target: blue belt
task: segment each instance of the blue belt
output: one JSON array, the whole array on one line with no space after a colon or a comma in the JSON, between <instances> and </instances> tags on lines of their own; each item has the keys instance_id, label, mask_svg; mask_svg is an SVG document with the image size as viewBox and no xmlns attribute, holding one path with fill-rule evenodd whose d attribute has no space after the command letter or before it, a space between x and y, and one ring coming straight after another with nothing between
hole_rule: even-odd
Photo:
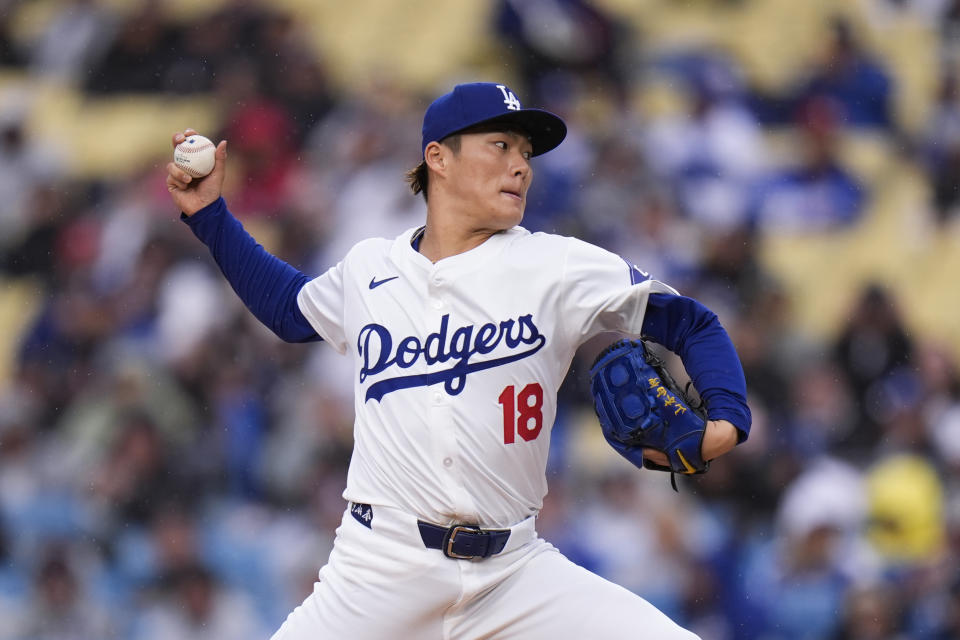
<instances>
[{"instance_id":1,"label":"blue belt","mask_svg":"<svg viewBox=\"0 0 960 640\"><path fill-rule=\"evenodd\" d=\"M445 527L418 520L418 528L425 547L440 550L448 557L456 559L466 559L485 558L502 552L511 534L511 529L485 529L472 525L461 524ZM374 513L371 505L351 502L349 506L351 515L362 525L371 528Z\"/></svg>"},{"instance_id":2,"label":"blue belt","mask_svg":"<svg viewBox=\"0 0 960 640\"><path fill-rule=\"evenodd\" d=\"M448 558L463 559L485 558L501 552L505 546L511 533L510 529L484 529L471 525L456 525L445 527L418 520L418 526L424 545L428 548L441 550Z\"/></svg>"}]
</instances>

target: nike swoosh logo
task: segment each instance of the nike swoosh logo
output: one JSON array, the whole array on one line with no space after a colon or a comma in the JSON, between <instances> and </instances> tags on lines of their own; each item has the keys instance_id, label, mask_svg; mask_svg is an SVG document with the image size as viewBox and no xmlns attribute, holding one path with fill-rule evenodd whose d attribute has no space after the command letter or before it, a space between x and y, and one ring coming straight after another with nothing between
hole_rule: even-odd
<instances>
[{"instance_id":1,"label":"nike swoosh logo","mask_svg":"<svg viewBox=\"0 0 960 640\"><path fill-rule=\"evenodd\" d=\"M400 276L395 276L387 278L377 281L375 275L371 280L369 284L369 289L373 289L385 283L398 278Z\"/></svg>"}]
</instances>

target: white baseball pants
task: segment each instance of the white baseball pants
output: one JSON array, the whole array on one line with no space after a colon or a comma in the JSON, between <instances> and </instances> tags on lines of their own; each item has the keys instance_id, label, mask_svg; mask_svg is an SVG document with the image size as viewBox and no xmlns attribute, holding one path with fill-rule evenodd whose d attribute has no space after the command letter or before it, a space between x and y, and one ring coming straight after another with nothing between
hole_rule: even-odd
<instances>
[{"instance_id":1,"label":"white baseball pants","mask_svg":"<svg viewBox=\"0 0 960 640\"><path fill-rule=\"evenodd\" d=\"M503 552L481 560L459 560L446 557L441 551L425 547L418 531L416 517L396 509L374 505L370 529L353 518L348 509L337 532L333 550L311 594L290 615L271 640L317 640L321 639L378 640L585 639L699 640L640 597L572 563L535 532L533 517L514 526Z\"/></svg>"}]
</instances>

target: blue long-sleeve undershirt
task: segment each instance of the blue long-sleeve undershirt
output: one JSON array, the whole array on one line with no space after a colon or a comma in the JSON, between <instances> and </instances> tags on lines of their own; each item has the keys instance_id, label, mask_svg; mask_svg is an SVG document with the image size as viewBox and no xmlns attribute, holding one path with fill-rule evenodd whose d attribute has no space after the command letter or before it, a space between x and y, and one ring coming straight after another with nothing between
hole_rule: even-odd
<instances>
[{"instance_id":1,"label":"blue long-sleeve undershirt","mask_svg":"<svg viewBox=\"0 0 960 640\"><path fill-rule=\"evenodd\" d=\"M268 252L249 235L220 199L190 216L182 216L195 235L208 247L215 261L238 296L257 318L283 340L289 342L307 342L322 340L300 310L297 300L300 289L309 281L309 277ZM710 419L726 419L737 427L740 441L745 440L750 430L751 414L746 402L746 384L742 367L731 341L714 313L693 299L677 295L650 294L641 334L678 354L706 405Z\"/></svg>"},{"instance_id":2,"label":"blue long-sleeve undershirt","mask_svg":"<svg viewBox=\"0 0 960 640\"><path fill-rule=\"evenodd\" d=\"M223 199L219 199L191 216L181 216L195 235L208 247L215 261L238 296L257 318L283 340L289 342L308 342L322 340L301 312L297 302L298 292L311 279L290 265L269 253L247 233L240 222L229 212Z\"/></svg>"},{"instance_id":3,"label":"blue long-sleeve undershirt","mask_svg":"<svg viewBox=\"0 0 960 640\"><path fill-rule=\"evenodd\" d=\"M696 300L683 296L653 293L649 297L641 332L642 336L660 344L678 355L707 408L709 418L713 420L724 419L732 423L738 430L738 442L744 441L748 436L752 420L751 413L746 401L746 385L744 371L731 340L715 314Z\"/></svg>"}]
</instances>

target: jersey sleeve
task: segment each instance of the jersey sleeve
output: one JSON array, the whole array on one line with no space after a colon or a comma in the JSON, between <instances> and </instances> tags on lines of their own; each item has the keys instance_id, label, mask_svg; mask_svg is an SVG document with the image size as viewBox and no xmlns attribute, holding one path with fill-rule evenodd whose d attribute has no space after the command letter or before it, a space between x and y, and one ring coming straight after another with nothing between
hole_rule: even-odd
<instances>
[{"instance_id":1,"label":"jersey sleeve","mask_svg":"<svg viewBox=\"0 0 960 640\"><path fill-rule=\"evenodd\" d=\"M345 296L344 291L344 263L342 261L321 275L306 283L301 289L298 296L298 305L305 318L321 337L342 354L346 353L347 346L344 319Z\"/></svg>"},{"instance_id":2,"label":"jersey sleeve","mask_svg":"<svg viewBox=\"0 0 960 640\"><path fill-rule=\"evenodd\" d=\"M569 238L562 278L563 296L562 311L566 328L578 344L600 333L614 331L639 336L642 331L643 321L649 295L653 293L678 294L672 287L651 278L649 274L615 254L596 246L574 238Z\"/></svg>"}]
</instances>

